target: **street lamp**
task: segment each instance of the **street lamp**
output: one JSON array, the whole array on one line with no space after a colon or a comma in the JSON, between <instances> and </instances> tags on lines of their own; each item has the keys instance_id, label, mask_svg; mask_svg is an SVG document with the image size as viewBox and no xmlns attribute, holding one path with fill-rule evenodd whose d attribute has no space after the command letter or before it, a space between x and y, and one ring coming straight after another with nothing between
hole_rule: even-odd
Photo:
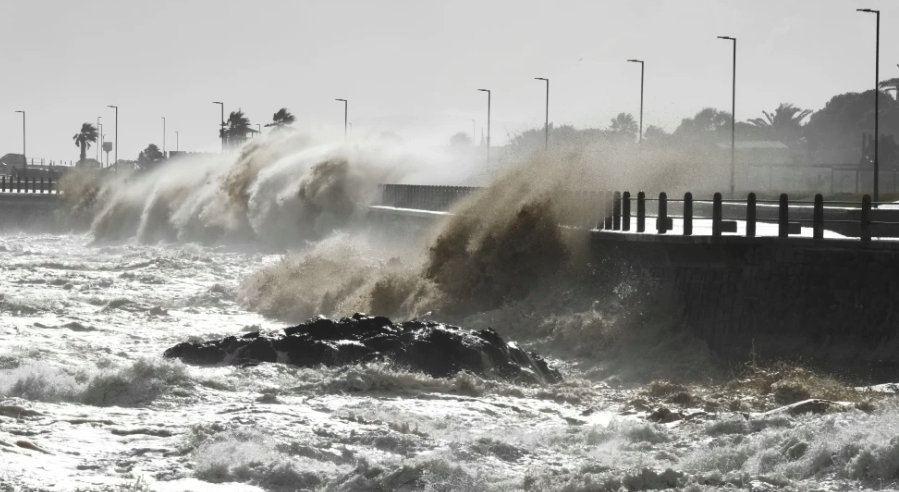
<instances>
[{"instance_id":1,"label":"street lamp","mask_svg":"<svg viewBox=\"0 0 899 492\"><path fill-rule=\"evenodd\" d=\"M641 79L640 102L640 132L639 141L642 145L643 131L643 114L644 92L644 82L645 68L644 61L635 59L629 59L628 62L639 63L641 66Z\"/></svg>"},{"instance_id":2,"label":"street lamp","mask_svg":"<svg viewBox=\"0 0 899 492\"><path fill-rule=\"evenodd\" d=\"M736 76L736 65L737 43L737 39L733 37L723 36L718 36L718 39L730 40L733 41L733 65L732 88L732 134L731 157L730 193L733 198L735 191L734 175L735 173L735 98Z\"/></svg>"},{"instance_id":3,"label":"street lamp","mask_svg":"<svg viewBox=\"0 0 899 492\"><path fill-rule=\"evenodd\" d=\"M490 143L491 111L491 99L492 97L491 90L485 89L478 89L478 91L486 92L488 96L487 115L487 148L486 152L487 160L487 164L489 167L490 157Z\"/></svg>"},{"instance_id":4,"label":"street lamp","mask_svg":"<svg viewBox=\"0 0 899 492\"><path fill-rule=\"evenodd\" d=\"M546 102L545 125L545 150L548 150L548 120L549 98L549 79L545 78L535 78L535 80L541 80L546 82Z\"/></svg>"},{"instance_id":5,"label":"street lamp","mask_svg":"<svg viewBox=\"0 0 899 492\"><path fill-rule=\"evenodd\" d=\"M115 128L115 142L114 140L115 146L115 173L119 169L117 168L118 160L117 154L119 146L118 143L118 106L112 105L108 105L108 108L112 108L115 109L115 121L116 119Z\"/></svg>"},{"instance_id":6,"label":"street lamp","mask_svg":"<svg viewBox=\"0 0 899 492\"><path fill-rule=\"evenodd\" d=\"M102 162L102 155L99 154L100 149L102 146L105 135L103 133L103 125L98 123L98 129L100 136L100 144L98 147L98 161L100 161L101 167L100 165L101 169L103 167Z\"/></svg>"},{"instance_id":7,"label":"street lamp","mask_svg":"<svg viewBox=\"0 0 899 492\"><path fill-rule=\"evenodd\" d=\"M225 134L224 111L224 107L223 102L213 102L213 104L217 104L221 106L221 119L220 126L221 148L221 152L223 155L225 148Z\"/></svg>"},{"instance_id":8,"label":"street lamp","mask_svg":"<svg viewBox=\"0 0 899 492\"><path fill-rule=\"evenodd\" d=\"M874 195L873 200L875 203L879 201L879 50L880 28L880 11L869 9L857 9L858 12L872 13L876 13L876 40L875 63L875 84L874 88L875 98L875 114L874 147Z\"/></svg>"},{"instance_id":9,"label":"street lamp","mask_svg":"<svg viewBox=\"0 0 899 492\"><path fill-rule=\"evenodd\" d=\"M179 132L177 131L173 132L176 134L176 152L180 152Z\"/></svg>"},{"instance_id":10,"label":"street lamp","mask_svg":"<svg viewBox=\"0 0 899 492\"><path fill-rule=\"evenodd\" d=\"M17 110L16 113L22 113L23 142L23 173L27 176L27 170L26 137L26 112L22 110Z\"/></svg>"},{"instance_id":11,"label":"street lamp","mask_svg":"<svg viewBox=\"0 0 899 492\"><path fill-rule=\"evenodd\" d=\"M257 123L257 136L261 136L261 124Z\"/></svg>"},{"instance_id":12,"label":"street lamp","mask_svg":"<svg viewBox=\"0 0 899 492\"><path fill-rule=\"evenodd\" d=\"M98 132L99 130L102 135L102 126L100 122L100 121L102 117L98 115L97 122L97 126ZM101 148L97 147L97 151L96 155L99 162L100 153L99 155L100 149Z\"/></svg>"},{"instance_id":13,"label":"street lamp","mask_svg":"<svg viewBox=\"0 0 899 492\"><path fill-rule=\"evenodd\" d=\"M340 101L344 102L345 110L345 141L347 137L348 116L348 101L345 99L335 99L336 101Z\"/></svg>"},{"instance_id":14,"label":"street lamp","mask_svg":"<svg viewBox=\"0 0 899 492\"><path fill-rule=\"evenodd\" d=\"M166 154L166 119L165 117L161 117L161 118L163 122L163 155L165 158Z\"/></svg>"}]
</instances>

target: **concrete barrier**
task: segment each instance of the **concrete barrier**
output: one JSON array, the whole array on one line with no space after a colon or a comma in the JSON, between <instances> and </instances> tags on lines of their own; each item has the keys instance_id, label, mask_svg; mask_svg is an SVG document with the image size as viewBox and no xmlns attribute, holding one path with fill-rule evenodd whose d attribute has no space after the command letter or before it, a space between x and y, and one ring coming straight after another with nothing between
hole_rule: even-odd
<instances>
[{"instance_id":1,"label":"concrete barrier","mask_svg":"<svg viewBox=\"0 0 899 492\"><path fill-rule=\"evenodd\" d=\"M689 236L668 234L642 234L597 230L579 232L589 236L590 262L615 282L627 282L637 276L650 279L659 296L674 300L677 309L670 318L704 340L712 351L725 360L736 363L748 360L754 354L763 359L780 359L826 365L876 380L894 379L899 367L899 240L816 239L812 237ZM372 206L368 216L382 226L402 228L406 234L423 233L448 214Z\"/></svg>"}]
</instances>

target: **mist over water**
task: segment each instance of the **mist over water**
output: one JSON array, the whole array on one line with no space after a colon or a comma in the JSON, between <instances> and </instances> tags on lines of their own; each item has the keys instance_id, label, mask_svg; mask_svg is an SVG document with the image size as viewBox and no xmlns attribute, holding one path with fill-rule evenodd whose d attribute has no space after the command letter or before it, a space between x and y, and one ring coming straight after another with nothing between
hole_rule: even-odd
<instances>
[{"instance_id":1,"label":"mist over water","mask_svg":"<svg viewBox=\"0 0 899 492\"><path fill-rule=\"evenodd\" d=\"M0 236L0 316L0 478L0 482L41 490L325 490L601 491L672 490L894 490L899 471L893 428L897 413L894 398L791 367L724 367L682 325L675 302L656 295L652 279L636 271L623 279L585 260L588 237L568 224L594 204L584 192L624 186L631 179L653 180L661 186L680 186L686 177L662 165L662 155L640 157L627 172L619 172L625 152L574 146L523 156L484 173L474 161L455 166L455 183L487 185L418 237L400 233L365 219L368 206L377 200L378 182L437 183L455 162L453 153L384 141L338 144L296 134L276 134L247 144L238 155L194 157L173 161L149 173L98 180L72 173L64 184L72 220L89 226L89 234ZM335 368L298 368L282 364L202 368L160 359L160 353L178 342L275 331L317 315L341 317L358 311L399 319L432 319L478 330L493 327L506 339L546 355L565 380L555 385L515 384L462 373L438 380L385 363ZM802 396L849 402L822 415L766 414Z\"/></svg>"}]
</instances>

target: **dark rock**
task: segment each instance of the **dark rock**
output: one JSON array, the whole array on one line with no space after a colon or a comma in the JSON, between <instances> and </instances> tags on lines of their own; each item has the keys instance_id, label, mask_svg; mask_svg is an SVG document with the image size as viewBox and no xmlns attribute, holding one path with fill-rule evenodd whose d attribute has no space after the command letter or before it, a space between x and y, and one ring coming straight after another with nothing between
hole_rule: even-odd
<instances>
[{"instance_id":1,"label":"dark rock","mask_svg":"<svg viewBox=\"0 0 899 492\"><path fill-rule=\"evenodd\" d=\"M284 336L273 336L255 332L221 340L196 343L185 342L168 349L164 355L193 365L245 365L251 362L285 362L302 367L346 365L379 361L390 361L398 366L440 378L450 377L463 370L482 376L527 383L554 383L562 380L558 371L549 368L545 360L536 354L526 352L513 343L506 343L492 328L477 332L429 321L411 321L395 324L385 317L371 317L359 313L338 321L319 317L297 326L286 328Z\"/></svg>"}]
</instances>

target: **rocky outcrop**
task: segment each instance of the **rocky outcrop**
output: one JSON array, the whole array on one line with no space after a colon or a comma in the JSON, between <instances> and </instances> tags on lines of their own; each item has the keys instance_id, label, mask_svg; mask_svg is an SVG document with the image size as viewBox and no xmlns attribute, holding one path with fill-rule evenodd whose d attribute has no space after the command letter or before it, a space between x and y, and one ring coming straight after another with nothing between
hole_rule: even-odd
<instances>
[{"instance_id":1,"label":"rocky outcrop","mask_svg":"<svg viewBox=\"0 0 899 492\"><path fill-rule=\"evenodd\" d=\"M461 371L467 371L483 377L530 383L554 383L562 380L557 370L550 369L544 359L533 353L526 352L513 343L506 343L492 328L477 332L435 322L411 321L395 324L385 317L372 317L359 313L337 321L321 317L284 330L285 335L271 336L256 332L237 337L228 337L222 340L195 343L184 342L167 350L164 355L193 365L237 365L255 362L281 362L303 367L348 365L368 362L387 361L405 369L422 372L436 378L450 377Z\"/></svg>"}]
</instances>

